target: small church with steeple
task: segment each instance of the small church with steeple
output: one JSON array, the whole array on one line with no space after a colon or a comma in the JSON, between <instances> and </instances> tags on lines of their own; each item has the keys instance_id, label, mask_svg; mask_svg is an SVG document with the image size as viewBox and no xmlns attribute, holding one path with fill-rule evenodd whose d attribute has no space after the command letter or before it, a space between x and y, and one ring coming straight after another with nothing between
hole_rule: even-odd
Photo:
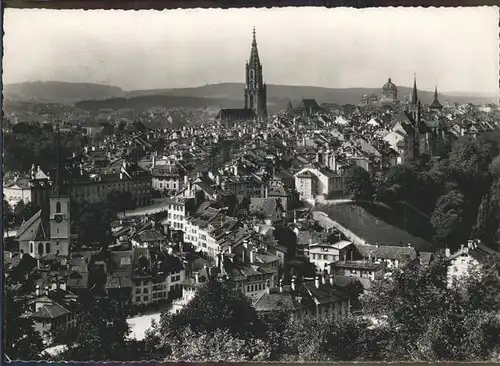
<instances>
[{"instance_id":1,"label":"small church with steeple","mask_svg":"<svg viewBox=\"0 0 500 366\"><path fill-rule=\"evenodd\" d=\"M267 87L264 82L262 65L260 61L256 38L255 27L253 33L250 56L245 65L244 107L240 109L221 109L216 116L216 120L225 125L233 124L237 122L260 121L266 120L268 116L267 107Z\"/></svg>"},{"instance_id":2,"label":"small church with steeple","mask_svg":"<svg viewBox=\"0 0 500 366\"><path fill-rule=\"evenodd\" d=\"M41 209L21 225L16 234L16 239L19 244L19 251L21 255L27 254L37 259L51 257L63 263L65 263L70 252L71 238L71 230L70 199L69 195L64 195L60 193L59 166L59 127L57 126L56 140L57 148L56 176L52 193L49 199L49 206Z\"/></svg>"}]
</instances>

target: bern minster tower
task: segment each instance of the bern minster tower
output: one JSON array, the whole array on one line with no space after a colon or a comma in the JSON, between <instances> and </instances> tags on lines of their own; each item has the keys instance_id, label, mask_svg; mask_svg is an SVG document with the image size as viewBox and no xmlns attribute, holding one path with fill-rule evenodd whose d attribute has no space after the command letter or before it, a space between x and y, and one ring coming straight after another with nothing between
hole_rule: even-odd
<instances>
[{"instance_id":1,"label":"bern minster tower","mask_svg":"<svg viewBox=\"0 0 500 366\"><path fill-rule=\"evenodd\" d=\"M260 62L255 33L255 27L253 30L253 37L250 58L246 65L245 99L245 108L254 110L260 120L267 118L267 106L266 85L263 81L262 66Z\"/></svg>"}]
</instances>

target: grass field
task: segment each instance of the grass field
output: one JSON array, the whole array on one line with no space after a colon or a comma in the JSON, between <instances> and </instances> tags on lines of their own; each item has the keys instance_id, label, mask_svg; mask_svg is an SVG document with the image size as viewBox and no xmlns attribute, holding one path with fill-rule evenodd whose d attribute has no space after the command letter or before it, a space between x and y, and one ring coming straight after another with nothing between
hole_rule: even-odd
<instances>
[{"instance_id":1,"label":"grass field","mask_svg":"<svg viewBox=\"0 0 500 366\"><path fill-rule=\"evenodd\" d=\"M404 203L399 203L391 207L370 203L352 203L318 206L314 209L326 213L330 218L351 231L356 235L361 238L372 244L388 245L393 246L406 246L409 242L416 249L420 251L435 251L438 247L432 243L432 226L430 225L429 218Z\"/></svg>"}]
</instances>

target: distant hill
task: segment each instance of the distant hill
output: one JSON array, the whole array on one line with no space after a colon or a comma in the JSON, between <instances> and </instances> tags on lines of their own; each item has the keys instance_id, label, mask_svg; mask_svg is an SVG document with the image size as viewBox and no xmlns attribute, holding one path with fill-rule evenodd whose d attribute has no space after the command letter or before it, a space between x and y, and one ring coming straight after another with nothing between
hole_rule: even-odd
<instances>
[{"instance_id":1,"label":"distant hill","mask_svg":"<svg viewBox=\"0 0 500 366\"><path fill-rule=\"evenodd\" d=\"M237 108L241 107L241 103L233 99L203 98L187 96L153 95L140 96L125 98L113 98L102 100L97 100L81 101L76 103L75 107L88 110L111 109L115 110L122 109L127 109L144 110L153 107L162 107L207 108L214 107L218 108L222 107L227 108Z\"/></svg>"},{"instance_id":2,"label":"distant hill","mask_svg":"<svg viewBox=\"0 0 500 366\"><path fill-rule=\"evenodd\" d=\"M125 95L124 91L119 87L89 83L75 83L48 81L44 82L38 81L36 82L28 82L5 85L3 92L5 98L12 101L25 102L72 104L82 100L100 100L115 97L120 97Z\"/></svg>"},{"instance_id":3,"label":"distant hill","mask_svg":"<svg viewBox=\"0 0 500 366\"><path fill-rule=\"evenodd\" d=\"M244 83L228 83L212 84L198 87L142 90L125 91L118 87L96 84L56 82L32 82L5 85L4 94L5 98L14 101L30 101L34 102L72 104L82 101L99 101L114 98L132 98L157 96L191 98L197 98L201 108L204 104L217 105L228 108L242 107ZM303 98L314 98L320 103L353 104L359 104L361 94L380 94L380 88L331 88L307 86L279 85L268 84L267 94L271 112L284 108L289 100L296 103ZM452 93L448 95L439 95L442 102L448 101L452 102L481 104L486 103L498 103L498 96L484 94ZM426 91L419 91L419 95L424 103L432 102L434 92ZM401 99L410 94L411 87L398 86ZM183 100L174 98L170 100L177 103ZM200 99L217 99L204 102ZM190 105L194 105L195 101L186 102Z\"/></svg>"},{"instance_id":4,"label":"distant hill","mask_svg":"<svg viewBox=\"0 0 500 366\"><path fill-rule=\"evenodd\" d=\"M285 100L298 101L304 98L314 98L320 103L353 104L358 104L362 94L373 94L380 95L380 88L331 88L307 86L281 85L277 85L267 84L267 94L269 101L279 103ZM213 98L234 99L243 101L243 95L244 83L221 83L189 88L142 90L128 91L126 96L152 95L187 96L203 98ZM481 94L479 95L471 95L467 93L454 93L451 95L446 95L440 94L440 100L443 102L448 100L452 102L481 104L486 103L497 103L499 98L494 95ZM429 91L419 91L419 95L423 103L431 103L435 92ZM398 86L400 100L411 93L411 87Z\"/></svg>"}]
</instances>

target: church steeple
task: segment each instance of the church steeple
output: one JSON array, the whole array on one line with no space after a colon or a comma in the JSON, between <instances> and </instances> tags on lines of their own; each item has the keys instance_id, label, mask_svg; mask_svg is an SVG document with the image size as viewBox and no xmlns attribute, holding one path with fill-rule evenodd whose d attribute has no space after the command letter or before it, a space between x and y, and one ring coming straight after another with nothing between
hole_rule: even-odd
<instances>
[{"instance_id":1,"label":"church steeple","mask_svg":"<svg viewBox=\"0 0 500 366\"><path fill-rule=\"evenodd\" d=\"M259 62L258 47L257 48L256 34L255 27L253 27L253 36L251 48L250 60L251 64L253 62Z\"/></svg>"},{"instance_id":2,"label":"church steeple","mask_svg":"<svg viewBox=\"0 0 500 366\"><path fill-rule=\"evenodd\" d=\"M266 86L263 80L262 65L259 58L255 28L254 26L251 48L250 57L246 65L246 78L244 95L245 93L245 108L254 110L260 119L267 117L267 105Z\"/></svg>"},{"instance_id":3,"label":"church steeple","mask_svg":"<svg viewBox=\"0 0 500 366\"><path fill-rule=\"evenodd\" d=\"M418 96L416 81L416 74L414 74L414 81L412 93L411 100L411 104L413 105L417 105L418 101L419 101Z\"/></svg>"},{"instance_id":4,"label":"church steeple","mask_svg":"<svg viewBox=\"0 0 500 366\"><path fill-rule=\"evenodd\" d=\"M441 104L438 99L438 96L437 85L435 86L434 99L432 103L429 108L433 111L439 111L443 108Z\"/></svg>"}]
</instances>

